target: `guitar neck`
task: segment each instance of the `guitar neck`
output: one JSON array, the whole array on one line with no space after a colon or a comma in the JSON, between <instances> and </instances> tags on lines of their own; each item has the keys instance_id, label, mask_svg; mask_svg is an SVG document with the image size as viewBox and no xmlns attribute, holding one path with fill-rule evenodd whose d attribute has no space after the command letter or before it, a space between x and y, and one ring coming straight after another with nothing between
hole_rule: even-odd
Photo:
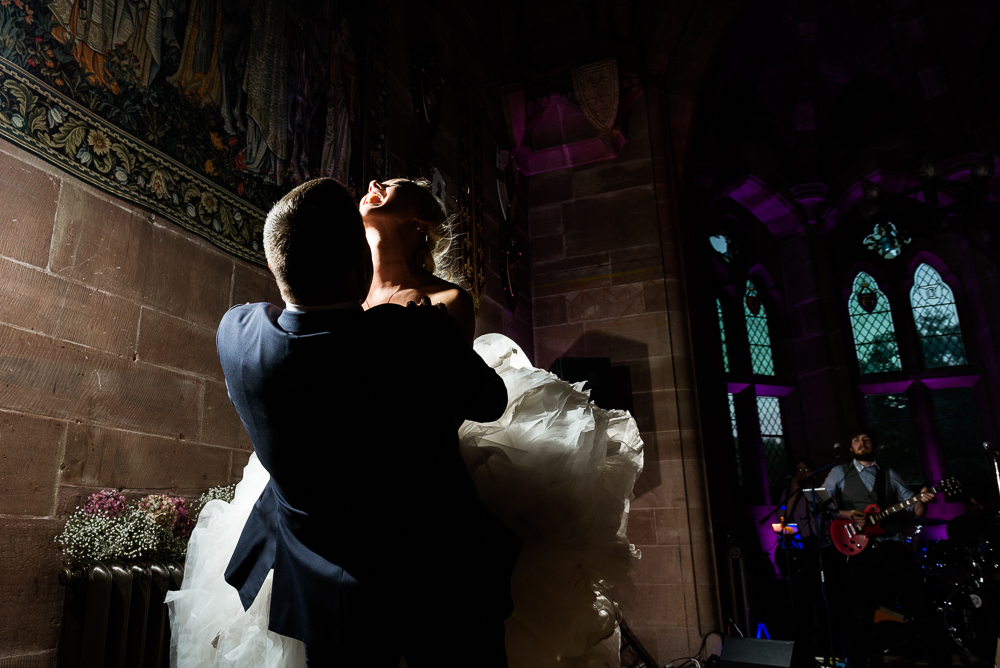
<instances>
[{"instance_id":1,"label":"guitar neck","mask_svg":"<svg viewBox=\"0 0 1000 668\"><path fill-rule=\"evenodd\" d=\"M905 501L896 504L884 510L869 516L871 520L875 523L879 522L888 517L904 510L921 501L919 492ZM937 493L937 487L928 490L932 493Z\"/></svg>"}]
</instances>

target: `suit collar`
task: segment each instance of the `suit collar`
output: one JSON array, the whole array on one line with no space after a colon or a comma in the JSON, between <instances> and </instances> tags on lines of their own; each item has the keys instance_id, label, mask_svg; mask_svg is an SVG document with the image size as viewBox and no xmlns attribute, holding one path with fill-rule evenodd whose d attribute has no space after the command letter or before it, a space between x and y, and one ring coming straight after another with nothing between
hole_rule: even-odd
<instances>
[{"instance_id":1,"label":"suit collar","mask_svg":"<svg viewBox=\"0 0 1000 668\"><path fill-rule=\"evenodd\" d=\"M277 321L278 326L285 331L293 334L302 335L334 330L342 324L353 320L361 316L364 312L359 308L357 309L345 309L303 312L299 311L283 310Z\"/></svg>"}]
</instances>

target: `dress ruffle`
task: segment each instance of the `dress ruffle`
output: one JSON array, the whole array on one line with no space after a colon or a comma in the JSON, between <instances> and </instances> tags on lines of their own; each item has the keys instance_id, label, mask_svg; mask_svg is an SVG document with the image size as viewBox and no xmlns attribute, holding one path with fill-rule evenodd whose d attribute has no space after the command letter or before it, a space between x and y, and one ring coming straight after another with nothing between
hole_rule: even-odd
<instances>
[{"instance_id":1,"label":"dress ruffle","mask_svg":"<svg viewBox=\"0 0 1000 668\"><path fill-rule=\"evenodd\" d=\"M267 631L272 574L269 574L257 598L249 609L244 611L236 590L225 581L224 574L249 515L270 477L254 453L244 469L243 480L237 485L233 501L229 503L219 500L210 501L202 511L190 539L181 590L167 594L171 626L171 668L306 668L303 642Z\"/></svg>"},{"instance_id":2,"label":"dress ruffle","mask_svg":"<svg viewBox=\"0 0 1000 668\"><path fill-rule=\"evenodd\" d=\"M605 411L590 403L587 392L531 365L519 346L504 336L491 334L476 339L475 350L502 376L508 391L509 405L501 420L483 424L466 422L459 430L462 452L484 504L525 540L511 581L515 608L506 625L506 642L510 668L620 667L617 603L631 598L630 570L639 553L626 539L625 529L633 485L642 468L642 443L634 419L625 411ZM236 591L224 581L224 573L250 511L267 483L268 475L254 455L250 459L231 505L217 500L206 505L191 537L182 589L168 595L172 629L171 650L173 668L248 666L264 668L305 668L303 643L266 630L271 587L270 575L252 607L244 613Z\"/></svg>"},{"instance_id":3,"label":"dress ruffle","mask_svg":"<svg viewBox=\"0 0 1000 668\"><path fill-rule=\"evenodd\" d=\"M466 422L460 429L462 452L484 504L525 540L512 580L515 609L506 626L506 644L511 668L619 666L618 601L629 601L632 589L629 571L640 552L627 541L625 530L632 490L643 464L642 442L634 419L625 411L605 411L592 404L580 384L572 385L533 367L514 341L494 333L477 338L474 349L498 372L508 387L508 409L498 422L483 424Z\"/></svg>"}]
</instances>

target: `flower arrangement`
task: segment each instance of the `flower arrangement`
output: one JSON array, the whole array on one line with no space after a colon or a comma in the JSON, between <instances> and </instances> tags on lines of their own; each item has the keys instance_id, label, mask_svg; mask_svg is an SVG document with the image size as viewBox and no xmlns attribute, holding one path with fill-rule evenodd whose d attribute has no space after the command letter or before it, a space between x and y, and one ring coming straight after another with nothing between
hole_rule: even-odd
<instances>
[{"instance_id":1,"label":"flower arrangement","mask_svg":"<svg viewBox=\"0 0 1000 668\"><path fill-rule=\"evenodd\" d=\"M54 540L61 545L68 562L115 559L128 561L141 559L162 560L180 560L186 555L187 543L202 508L210 501L216 499L232 502L235 486L211 488L191 504L186 498L160 494L151 494L130 505L120 491L105 489L93 494L68 518L64 530Z\"/></svg>"}]
</instances>

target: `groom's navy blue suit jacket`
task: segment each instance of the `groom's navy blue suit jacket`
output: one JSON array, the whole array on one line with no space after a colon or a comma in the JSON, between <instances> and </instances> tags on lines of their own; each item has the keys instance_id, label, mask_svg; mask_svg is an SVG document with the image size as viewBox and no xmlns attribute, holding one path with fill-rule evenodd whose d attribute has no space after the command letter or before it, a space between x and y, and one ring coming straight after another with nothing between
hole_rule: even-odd
<instances>
[{"instance_id":1,"label":"groom's navy blue suit jacket","mask_svg":"<svg viewBox=\"0 0 1000 668\"><path fill-rule=\"evenodd\" d=\"M366 312L356 309L299 313L262 303L232 307L220 324L216 341L229 393L270 480L248 520L225 577L238 590L245 609L253 602L269 570L274 569L269 629L305 641L310 656L334 656L341 645L355 643L366 632L357 625L397 625L413 614L435 614L438 609L502 620L511 612L509 578L520 542L482 506L459 452L455 420L492 421L502 416L508 398L502 381L464 341L456 328L434 309L382 305Z\"/></svg>"}]
</instances>

